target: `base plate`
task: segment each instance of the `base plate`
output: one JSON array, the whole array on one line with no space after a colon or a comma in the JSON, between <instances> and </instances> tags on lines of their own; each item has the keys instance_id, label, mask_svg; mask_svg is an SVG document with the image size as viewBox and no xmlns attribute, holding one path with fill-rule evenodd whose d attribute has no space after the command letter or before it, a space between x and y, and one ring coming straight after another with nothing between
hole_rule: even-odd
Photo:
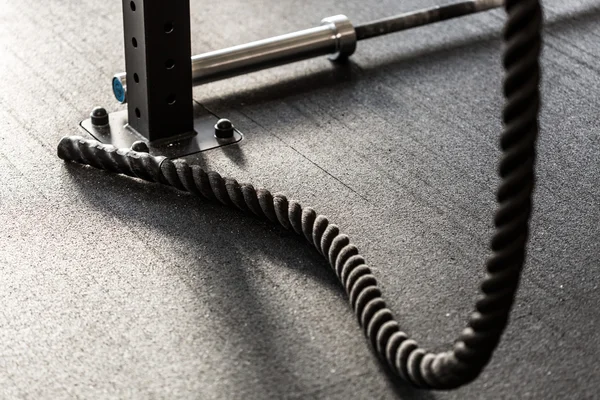
<instances>
[{"instance_id":1,"label":"base plate","mask_svg":"<svg viewBox=\"0 0 600 400\"><path fill-rule=\"evenodd\" d=\"M94 126L89 118L81 122L80 126L97 140L103 143L112 145L118 148L129 148L135 141L144 141L148 146L152 155L176 158L236 143L242 140L243 134L235 128L233 137L225 139L216 138L214 127L219 118L198 103L194 101L194 129L196 133L193 137L177 138L170 142L157 144L153 142L151 143L144 137L128 126L128 114L126 109L109 114L109 124L105 126Z\"/></svg>"}]
</instances>

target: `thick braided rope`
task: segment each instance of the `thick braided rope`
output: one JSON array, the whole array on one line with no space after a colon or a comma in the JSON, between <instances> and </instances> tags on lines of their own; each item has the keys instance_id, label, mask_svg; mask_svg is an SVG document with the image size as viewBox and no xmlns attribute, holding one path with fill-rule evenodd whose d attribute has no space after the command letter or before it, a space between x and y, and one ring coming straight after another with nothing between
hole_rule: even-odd
<instances>
[{"instance_id":1,"label":"thick braided rope","mask_svg":"<svg viewBox=\"0 0 600 400\"><path fill-rule=\"evenodd\" d=\"M507 324L525 258L534 181L535 145L538 132L537 118L539 111L539 66L541 11L538 0L506 1L509 18L505 30L504 64L506 71L504 86L506 103L503 115L505 129L501 137L502 156L499 169L501 183L497 193L498 209L494 220L496 230L491 242L492 254L486 265L487 274L481 286L481 295L465 328L449 351L436 354L424 350L402 330L384 301L376 280L357 248L337 226L311 208L305 207L281 194L273 194L265 189L256 189L250 184L240 184L236 180L222 177L216 172L206 172L197 165L190 166L183 159L174 161L129 150L122 150L78 137L62 138L57 153L61 158L171 186L269 220L301 235L325 257L344 288L361 327L381 360L402 379L417 387L440 389L451 389L465 384L476 378L489 361Z\"/></svg>"}]
</instances>

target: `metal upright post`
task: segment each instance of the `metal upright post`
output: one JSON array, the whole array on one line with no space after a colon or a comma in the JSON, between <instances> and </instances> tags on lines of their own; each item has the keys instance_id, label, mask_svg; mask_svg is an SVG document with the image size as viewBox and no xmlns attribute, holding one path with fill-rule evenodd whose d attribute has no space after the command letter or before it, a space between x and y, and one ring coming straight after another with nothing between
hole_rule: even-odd
<instances>
[{"instance_id":1,"label":"metal upright post","mask_svg":"<svg viewBox=\"0 0 600 400\"><path fill-rule=\"evenodd\" d=\"M121 104L127 102L127 109L109 113L103 107L95 107L89 117L81 122L81 127L99 141L120 148L133 147L146 149L150 154L175 158L239 142L243 137L230 121L218 117L192 99L192 85L190 0L122 0L123 10L126 73L113 81L113 92Z\"/></svg>"},{"instance_id":2,"label":"metal upright post","mask_svg":"<svg viewBox=\"0 0 600 400\"><path fill-rule=\"evenodd\" d=\"M123 10L127 88L128 118L129 126L151 142L167 141L176 137L182 137L194 134L194 116L192 94L190 11L189 0L172 0L166 1L144 0L123 0Z\"/></svg>"}]
</instances>

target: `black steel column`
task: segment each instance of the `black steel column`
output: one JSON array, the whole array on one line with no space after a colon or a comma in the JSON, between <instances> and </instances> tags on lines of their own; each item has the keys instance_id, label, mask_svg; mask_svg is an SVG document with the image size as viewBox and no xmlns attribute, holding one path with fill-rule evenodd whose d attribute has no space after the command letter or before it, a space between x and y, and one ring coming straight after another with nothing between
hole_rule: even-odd
<instances>
[{"instance_id":1,"label":"black steel column","mask_svg":"<svg viewBox=\"0 0 600 400\"><path fill-rule=\"evenodd\" d=\"M145 0L123 0L123 5L128 113L129 125L151 142L193 132L193 108L192 99L190 9L188 0L171 0L167 1Z\"/></svg>"}]
</instances>

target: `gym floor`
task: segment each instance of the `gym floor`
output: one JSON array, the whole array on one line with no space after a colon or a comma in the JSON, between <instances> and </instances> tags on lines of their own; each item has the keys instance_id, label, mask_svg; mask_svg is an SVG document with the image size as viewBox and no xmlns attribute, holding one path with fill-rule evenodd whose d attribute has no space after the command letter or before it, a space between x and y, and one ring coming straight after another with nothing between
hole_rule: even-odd
<instances>
[{"instance_id":1,"label":"gym floor","mask_svg":"<svg viewBox=\"0 0 600 400\"><path fill-rule=\"evenodd\" d=\"M423 392L392 381L369 348L339 284L320 256L294 235L253 218L160 186L63 162L56 157L56 145L62 136L82 133L77 124L97 105L120 111L110 91L111 75L124 69L121 2L89 0L0 1L0 278L0 398L189 398L214 399L320 398L337 399L509 399L597 398L600 387L600 229L600 23L599 0L545 0L546 25L543 58L543 102L535 207L527 264L511 322L492 361L477 382L453 392ZM246 136L240 144L188 157L189 161L309 204L342 227L368 260L403 328L424 346L434 350L445 350L463 327L476 298L491 235L502 101L500 52L503 11L497 10L361 43L351 62L337 67L320 58L195 88L194 99L234 123ZM191 0L193 54L315 26L323 17L344 13L356 23L450 1L432 0L384 1L282 0Z\"/></svg>"}]
</instances>

